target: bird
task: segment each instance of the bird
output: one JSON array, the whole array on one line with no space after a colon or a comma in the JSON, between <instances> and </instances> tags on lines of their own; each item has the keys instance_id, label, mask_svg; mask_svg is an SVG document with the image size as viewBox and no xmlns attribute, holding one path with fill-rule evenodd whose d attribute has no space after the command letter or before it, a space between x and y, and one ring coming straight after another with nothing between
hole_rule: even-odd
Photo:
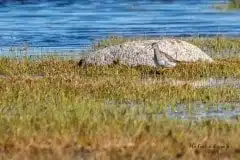
<instances>
[{"instance_id":1,"label":"bird","mask_svg":"<svg viewBox=\"0 0 240 160\"><path fill-rule=\"evenodd\" d=\"M78 65L78 66L82 67L86 67L86 63L85 58L84 60L83 58L79 60Z\"/></svg>"},{"instance_id":2,"label":"bird","mask_svg":"<svg viewBox=\"0 0 240 160\"><path fill-rule=\"evenodd\" d=\"M154 60L157 66L160 66L166 68L172 68L176 66L180 61L177 60L172 57L166 53L161 51L160 50L157 43L152 43L152 47L154 51Z\"/></svg>"}]
</instances>

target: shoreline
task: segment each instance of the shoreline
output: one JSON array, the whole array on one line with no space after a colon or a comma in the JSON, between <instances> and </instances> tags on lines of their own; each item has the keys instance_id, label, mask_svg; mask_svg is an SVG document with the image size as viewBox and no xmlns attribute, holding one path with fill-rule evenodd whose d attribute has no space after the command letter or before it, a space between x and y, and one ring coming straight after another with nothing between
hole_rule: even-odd
<instances>
[{"instance_id":1,"label":"shoreline","mask_svg":"<svg viewBox=\"0 0 240 160\"><path fill-rule=\"evenodd\" d=\"M210 45L215 45L218 41L222 43L225 41L226 43L230 43L234 41L240 41L240 36L230 36L214 35L212 36L190 36L186 37L170 36L162 36L146 37L148 36L142 37L131 37L111 36L107 37L104 39L94 42L93 43L88 45L88 47L81 48L81 47L77 48L77 47L67 49L66 47L62 49L59 47L34 47L28 46L26 49L26 46L19 46L3 47L0 52L0 57L5 56L22 56L26 55L33 56L46 56L50 55L57 56L75 56L76 54L80 54L90 51L88 50L97 49L106 46L118 44L128 41L135 40L139 40L144 39L142 40L150 39L155 40L165 38L172 38L177 39L184 40L188 42L191 42L201 48L205 44L201 44L201 42L204 43L210 42L209 46ZM59 50L57 49L55 48L59 48ZM28 52L32 52L32 54L30 53ZM4 52L5 54L2 53Z\"/></svg>"}]
</instances>

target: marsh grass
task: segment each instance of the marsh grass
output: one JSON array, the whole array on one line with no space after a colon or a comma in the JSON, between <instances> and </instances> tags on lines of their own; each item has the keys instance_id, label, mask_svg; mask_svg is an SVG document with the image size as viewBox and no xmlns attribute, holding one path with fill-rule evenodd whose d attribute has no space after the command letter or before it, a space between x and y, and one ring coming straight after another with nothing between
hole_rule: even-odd
<instances>
[{"instance_id":1,"label":"marsh grass","mask_svg":"<svg viewBox=\"0 0 240 160\"><path fill-rule=\"evenodd\" d=\"M195 89L188 85L176 86L150 82L169 78L187 80L199 79L211 77L234 77L240 80L240 59L236 58L226 59L216 59L216 63L208 64L204 63L180 64L176 68L168 70L161 70L145 66L129 67L117 63L113 65L99 67L95 66L79 67L75 61L58 59L53 57L49 57L45 59L32 60L27 57L22 59L4 58L0 59L0 103L0 159L78 159L82 158L87 159L186 159L218 159L219 157L227 159L240 159L240 141L238 137L240 131L239 120L236 119L237 123L230 123L225 121L209 120L197 122L174 120L163 118L156 120L152 115L160 112L168 105L174 107L180 103L188 104L198 101L205 103L231 102L239 101L240 89L231 87L203 88ZM141 105L144 110L133 110L134 106L121 107L130 103ZM216 41L209 39L208 45L213 47ZM106 41L100 43L99 47L110 45ZM238 51L238 40L234 45ZM110 44L120 43L117 39ZM202 42L194 41L200 45L205 46ZM141 119L141 114L148 115ZM199 146L216 146L209 148ZM228 49L229 45L221 47Z\"/></svg>"},{"instance_id":2,"label":"marsh grass","mask_svg":"<svg viewBox=\"0 0 240 160\"><path fill-rule=\"evenodd\" d=\"M229 1L225 4L219 4L214 7L221 10L239 10L240 8L240 0L227 0Z\"/></svg>"},{"instance_id":3,"label":"marsh grass","mask_svg":"<svg viewBox=\"0 0 240 160\"><path fill-rule=\"evenodd\" d=\"M229 8L231 8L240 9L240 0L230 0L229 3Z\"/></svg>"},{"instance_id":4,"label":"marsh grass","mask_svg":"<svg viewBox=\"0 0 240 160\"><path fill-rule=\"evenodd\" d=\"M24 157L30 159L73 159L77 156L84 157L100 156L104 159L130 158L137 159L141 157L147 159L154 155L159 158L173 158L180 157L186 159L204 157L210 159L220 155L229 158L238 156L239 142L235 140L239 129L236 124L214 121L204 122L194 125L190 122L181 122L164 119L157 121L151 118L151 114L147 119L137 119L138 113L114 104L110 108L105 106L106 100L114 100L123 103L130 101L144 104L145 114L161 111L164 106L169 104L173 106L179 103L188 103L196 101L211 102L235 101L239 98L240 90L232 88L214 88L194 89L188 86L176 87L165 85L142 84L140 80L141 74L145 73L149 75L154 74L157 70L145 67L130 68L126 66L119 65L100 67L90 66L86 68L77 67L76 62L51 59L35 61L26 59L22 61L10 59L2 59L0 63L2 75L10 76L6 79L0 79L1 108L0 121L0 137L1 155L3 159L20 159ZM191 70L184 65L171 71L165 71L160 75L153 75L157 80L158 76L173 77L198 78L202 76L232 76L232 73L239 70L238 60L234 61L220 61L214 65L200 64L191 65ZM189 142L200 144L231 146L227 149L211 149L191 148ZM32 75L44 74L42 78L32 79ZM217 72L218 65L222 66ZM191 74L193 69L196 75Z\"/></svg>"}]
</instances>

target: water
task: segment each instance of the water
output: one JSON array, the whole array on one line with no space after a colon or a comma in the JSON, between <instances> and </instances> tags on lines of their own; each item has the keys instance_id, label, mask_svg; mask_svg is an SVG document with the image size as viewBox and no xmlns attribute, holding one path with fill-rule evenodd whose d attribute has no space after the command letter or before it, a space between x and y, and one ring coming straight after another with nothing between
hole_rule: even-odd
<instances>
[{"instance_id":1,"label":"water","mask_svg":"<svg viewBox=\"0 0 240 160\"><path fill-rule=\"evenodd\" d=\"M225 77L219 78L214 78L212 77L206 78L199 80L184 80L172 79L168 78L166 79L162 79L160 78L156 79L149 77L143 77L140 82L143 84L158 84L167 85L178 86L189 85L194 88L220 88L229 87L236 88L240 88L240 80L236 78L232 77L224 78Z\"/></svg>"},{"instance_id":2,"label":"water","mask_svg":"<svg viewBox=\"0 0 240 160\"><path fill-rule=\"evenodd\" d=\"M235 122L239 120L240 116L240 104L239 102L235 103L234 102L230 103L226 103L206 104L201 102L197 102L186 104L178 104L174 106L169 105L164 107L161 111L149 111L146 106L142 103L138 103L130 101L128 102L120 103L113 101L107 101L105 102L106 108L106 110L113 110L117 112L129 114L129 116L131 116L135 119L145 120L151 118L158 120L164 117L174 120L193 121L212 120L210 119L221 120L225 120L231 122ZM121 111L125 110L124 111L126 112L119 112ZM118 106L117 108L115 107ZM157 107L156 105L155 108Z\"/></svg>"},{"instance_id":3,"label":"water","mask_svg":"<svg viewBox=\"0 0 240 160\"><path fill-rule=\"evenodd\" d=\"M20 1L0 0L0 48L5 51L14 46L22 46L26 43L36 50L40 50L44 52L49 51L56 51L77 50L86 48L93 42L111 35L132 36L189 36L193 35L208 36L216 35L239 36L240 30L240 12L235 11L223 12L212 8L213 4L225 2L216 0L203 0L199 1L195 0L137 0L84 0L80 1L68 0L55 1L45 0L22 0Z\"/></svg>"}]
</instances>

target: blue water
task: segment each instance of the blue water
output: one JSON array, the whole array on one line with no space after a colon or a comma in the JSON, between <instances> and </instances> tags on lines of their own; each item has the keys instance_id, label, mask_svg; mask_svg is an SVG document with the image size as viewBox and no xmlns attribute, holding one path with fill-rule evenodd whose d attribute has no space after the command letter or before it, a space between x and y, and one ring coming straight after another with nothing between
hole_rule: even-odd
<instances>
[{"instance_id":1,"label":"blue water","mask_svg":"<svg viewBox=\"0 0 240 160\"><path fill-rule=\"evenodd\" d=\"M193 35L208 36L218 35L235 36L240 36L240 11L223 12L212 8L213 4L225 2L220 0L146 0L67 0L60 0L56 1L50 0L30 0L26 1L22 0L16 1L0 0L0 48L4 49L14 46L23 46L24 43L27 43L29 47L61 51L64 50L73 50L86 48L93 42L111 35L130 36L189 36Z\"/></svg>"}]
</instances>

